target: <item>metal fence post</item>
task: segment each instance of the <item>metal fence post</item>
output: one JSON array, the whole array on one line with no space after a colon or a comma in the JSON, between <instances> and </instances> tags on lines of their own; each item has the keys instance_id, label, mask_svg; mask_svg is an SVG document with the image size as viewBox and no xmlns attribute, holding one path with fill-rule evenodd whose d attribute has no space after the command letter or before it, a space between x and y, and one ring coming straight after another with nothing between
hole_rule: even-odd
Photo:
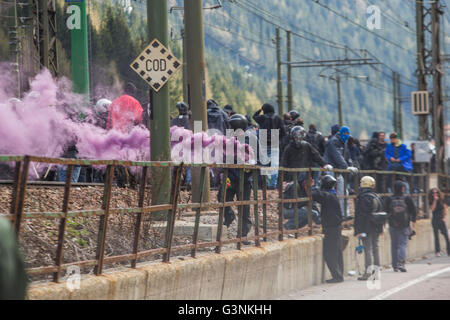
<instances>
[{"instance_id":1,"label":"metal fence post","mask_svg":"<svg viewBox=\"0 0 450 320\"><path fill-rule=\"evenodd\" d=\"M196 256L198 239L198 235L200 220L201 213L204 196L204 189L206 174L206 167L202 165L200 172L200 193L199 197L200 201L200 206L196 211L195 223L194 228L193 241L194 247L191 252L191 255L194 259Z\"/></svg>"},{"instance_id":2,"label":"metal fence post","mask_svg":"<svg viewBox=\"0 0 450 320\"><path fill-rule=\"evenodd\" d=\"M360 189L359 173L354 176L354 184L355 188L354 189L355 193L354 204L354 210L353 215L355 218L356 214L357 200L359 195ZM376 191L376 188L375 189Z\"/></svg>"},{"instance_id":3,"label":"metal fence post","mask_svg":"<svg viewBox=\"0 0 450 320\"><path fill-rule=\"evenodd\" d=\"M281 201L279 205L279 213L278 226L279 234L278 239L279 241L283 241L284 237L283 221L284 211L284 196L283 191L284 175L284 171L283 169L279 171L279 175L278 186L279 197Z\"/></svg>"},{"instance_id":4,"label":"metal fence post","mask_svg":"<svg viewBox=\"0 0 450 320\"><path fill-rule=\"evenodd\" d=\"M138 205L141 210L137 214L136 216L135 233L133 245L133 253L135 257L131 262L131 267L136 268L137 261L138 257L137 256L139 249L139 243L140 233L142 221L143 211L145 204L145 191L147 183L148 177L148 173L149 167L145 166L142 171L142 175L140 183L139 194Z\"/></svg>"},{"instance_id":5,"label":"metal fence post","mask_svg":"<svg viewBox=\"0 0 450 320\"><path fill-rule=\"evenodd\" d=\"M238 223L237 238L239 238L239 242L237 242L237 249L241 251L242 241L242 235L243 221L244 205L239 205L238 208ZM243 168L239 169L239 181L238 200L240 201L244 201L244 179L245 175L244 170Z\"/></svg>"},{"instance_id":6,"label":"metal fence post","mask_svg":"<svg viewBox=\"0 0 450 320\"><path fill-rule=\"evenodd\" d=\"M15 167L14 178L14 182L12 192L11 205L10 210L10 214L12 214L16 215L18 210L19 204L20 187L21 183L21 179L22 171L21 173L22 167L22 161L17 161Z\"/></svg>"},{"instance_id":7,"label":"metal fence post","mask_svg":"<svg viewBox=\"0 0 450 320\"><path fill-rule=\"evenodd\" d=\"M267 196L267 181L266 176L263 176L262 179L262 186L263 206L263 232L264 236L263 241L266 242L267 242L267 207L268 203Z\"/></svg>"},{"instance_id":8,"label":"metal fence post","mask_svg":"<svg viewBox=\"0 0 450 320\"><path fill-rule=\"evenodd\" d=\"M346 172L342 174L342 175L344 179L344 195L343 193L344 199L344 214L347 215L348 203L348 197L347 199L348 193L348 173Z\"/></svg>"},{"instance_id":9,"label":"metal fence post","mask_svg":"<svg viewBox=\"0 0 450 320\"><path fill-rule=\"evenodd\" d=\"M20 178L20 186L18 189L19 193L19 197L17 207L17 211L15 215L14 224L14 229L18 238L19 238L21 223L22 223L25 203L26 195L26 191L30 161L30 157L25 155L24 159L22 172Z\"/></svg>"},{"instance_id":10,"label":"metal fence post","mask_svg":"<svg viewBox=\"0 0 450 320\"><path fill-rule=\"evenodd\" d=\"M259 230L259 213L258 198L259 200L258 193L258 169L254 169L256 170L253 170L253 188L254 200L258 202L254 205L254 211L255 231L255 237L256 235L255 242L255 246L259 247L260 245Z\"/></svg>"},{"instance_id":11,"label":"metal fence post","mask_svg":"<svg viewBox=\"0 0 450 320\"><path fill-rule=\"evenodd\" d=\"M104 259L104 253L106 238L107 225L109 214L111 194L112 185L114 177L114 165L108 165L106 171L106 180L104 186L104 192L103 197L102 210L104 210L104 214L100 218L99 227L96 256L97 264L94 269L94 273L99 276L102 272Z\"/></svg>"},{"instance_id":12,"label":"metal fence post","mask_svg":"<svg viewBox=\"0 0 450 320\"><path fill-rule=\"evenodd\" d=\"M295 237L297 240L299 233L299 221L298 206L298 202L296 201L293 205L294 210L295 226ZM294 199L298 198L298 172L294 172L293 175Z\"/></svg>"},{"instance_id":13,"label":"metal fence post","mask_svg":"<svg viewBox=\"0 0 450 320\"><path fill-rule=\"evenodd\" d=\"M183 163L177 167L176 172L176 176L172 191L172 207L169 213L168 212L166 231L165 245L166 251L163 255L163 262L168 263L170 260L170 256L172 244L176 214L178 199L180 191L181 179L181 175L183 167Z\"/></svg>"},{"instance_id":14,"label":"metal fence post","mask_svg":"<svg viewBox=\"0 0 450 320\"><path fill-rule=\"evenodd\" d=\"M69 209L70 192L74 167L73 165L69 165L66 172L66 177L64 195L63 206L62 211L65 217L60 219L58 237L58 241L56 253L55 264L58 268L58 271L53 274L53 282L59 282L61 271L61 267L63 256L64 242L64 238L66 226L67 216Z\"/></svg>"},{"instance_id":15,"label":"metal fence post","mask_svg":"<svg viewBox=\"0 0 450 320\"><path fill-rule=\"evenodd\" d=\"M312 195L312 187L311 183L312 177L312 172L310 167L307 173L307 184L306 182L307 190L307 194L309 199L308 202L308 225L309 229L308 234L311 236L313 233L313 229L312 222L313 224L312 215L312 206L313 202Z\"/></svg>"},{"instance_id":16,"label":"metal fence post","mask_svg":"<svg viewBox=\"0 0 450 320\"><path fill-rule=\"evenodd\" d=\"M223 176L223 179L222 184L220 190L220 200L219 200L222 205L219 209L219 213L218 224L216 241L220 244L216 247L215 252L219 254L220 252L221 254L222 242L222 234L224 218L225 206L226 198L227 186L228 172L228 168L225 168Z\"/></svg>"}]
</instances>

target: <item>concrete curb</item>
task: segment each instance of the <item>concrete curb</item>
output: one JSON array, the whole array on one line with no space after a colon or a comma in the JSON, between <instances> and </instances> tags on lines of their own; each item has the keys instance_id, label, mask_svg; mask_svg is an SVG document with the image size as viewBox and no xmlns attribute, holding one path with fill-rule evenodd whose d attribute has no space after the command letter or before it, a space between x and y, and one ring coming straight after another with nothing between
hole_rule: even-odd
<instances>
[{"instance_id":1,"label":"concrete curb","mask_svg":"<svg viewBox=\"0 0 450 320\"><path fill-rule=\"evenodd\" d=\"M99 300L187 300L210 299L216 300L235 299L271 299L291 291L310 287L321 283L322 275L322 235L273 243L263 243L260 248L246 248L241 251L233 251L220 254L210 254L193 259L187 258L167 264L163 263L138 265L137 269L128 269L124 271L112 271L100 276L83 276L80 289L70 292L65 283L48 283L32 284L28 291L28 299L33 300ZM425 255L434 252L433 232L430 220L421 220L416 223L417 236L408 243L408 259L421 258ZM346 230L342 232L351 238L344 252L344 263L345 275L350 270L356 270L355 249L358 244L352 230ZM390 240L388 227L380 238L380 256L382 265L390 265ZM359 266L364 267L362 254L359 258ZM325 266L325 280L331 276Z\"/></svg>"}]
</instances>

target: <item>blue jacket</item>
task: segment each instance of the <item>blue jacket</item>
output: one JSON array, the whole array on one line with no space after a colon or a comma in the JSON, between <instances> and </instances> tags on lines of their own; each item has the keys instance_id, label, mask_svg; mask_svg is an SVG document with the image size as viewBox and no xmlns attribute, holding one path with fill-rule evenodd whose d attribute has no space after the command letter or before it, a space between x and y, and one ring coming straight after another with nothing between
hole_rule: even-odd
<instances>
[{"instance_id":1,"label":"blue jacket","mask_svg":"<svg viewBox=\"0 0 450 320\"><path fill-rule=\"evenodd\" d=\"M401 160L401 163L403 167L406 171L411 171L413 167L412 166L412 151L408 150L405 144L401 144L400 148L399 157L398 159ZM394 146L391 142L390 144L388 144L385 151L385 155L388 162L388 165L387 170L390 170L391 166L391 163L390 158L394 157Z\"/></svg>"}]
</instances>

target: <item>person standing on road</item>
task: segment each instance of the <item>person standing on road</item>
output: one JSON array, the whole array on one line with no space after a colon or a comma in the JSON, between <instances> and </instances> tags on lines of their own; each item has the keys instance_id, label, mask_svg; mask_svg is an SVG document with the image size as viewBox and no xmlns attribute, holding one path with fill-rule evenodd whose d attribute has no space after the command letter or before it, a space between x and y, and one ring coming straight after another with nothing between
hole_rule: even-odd
<instances>
[{"instance_id":1,"label":"person standing on road","mask_svg":"<svg viewBox=\"0 0 450 320\"><path fill-rule=\"evenodd\" d=\"M450 256L450 245L447 227L446 224L446 217L447 207L444 201L444 199L439 189L433 188L430 192L429 198L430 200L430 208L432 212L432 225L434 233L435 246L435 250L436 256L441 256L441 251L439 237L439 232L441 232L444 237L446 241L447 254Z\"/></svg>"},{"instance_id":2,"label":"person standing on road","mask_svg":"<svg viewBox=\"0 0 450 320\"><path fill-rule=\"evenodd\" d=\"M343 221L339 201L337 197L335 188L337 183L337 180L333 176L327 175L321 178L321 190L312 190L312 200L321 204L320 214L324 237L323 242L323 249L324 259L329 269L333 279L326 280L327 283L339 283L344 281L343 273L344 269L343 262L343 250L342 227L341 225Z\"/></svg>"},{"instance_id":3,"label":"person standing on road","mask_svg":"<svg viewBox=\"0 0 450 320\"><path fill-rule=\"evenodd\" d=\"M385 199L385 210L388 214L389 224L389 228L391 239L391 243L392 265L395 272L401 271L402 272L408 272L405 268L406 258L406 252L408 241L408 237L414 233L414 225L416 221L416 208L411 197L405 195L405 183L399 180L394 183L394 195Z\"/></svg>"},{"instance_id":4,"label":"person standing on road","mask_svg":"<svg viewBox=\"0 0 450 320\"><path fill-rule=\"evenodd\" d=\"M367 281L371 275L370 269L374 266L378 267L380 266L379 243L379 236L383 231L386 213L381 219L377 219L377 215L383 211L383 201L374 191L376 184L375 179L369 176L366 176L361 179L360 185L361 189L356 202L355 210L354 235L362 240L364 248L365 260L365 268L366 272L357 280Z\"/></svg>"}]
</instances>

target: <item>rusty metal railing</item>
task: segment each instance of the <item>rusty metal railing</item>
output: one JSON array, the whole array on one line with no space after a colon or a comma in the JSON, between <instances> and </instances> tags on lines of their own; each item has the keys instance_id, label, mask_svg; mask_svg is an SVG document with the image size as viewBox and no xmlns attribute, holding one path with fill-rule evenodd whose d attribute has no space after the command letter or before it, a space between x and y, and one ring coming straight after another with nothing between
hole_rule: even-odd
<instances>
[{"instance_id":1,"label":"rusty metal railing","mask_svg":"<svg viewBox=\"0 0 450 320\"><path fill-rule=\"evenodd\" d=\"M53 274L53 282L60 282L61 272L74 265L81 267L93 267L96 275L102 274L104 264L129 262L132 268L135 268L139 259L154 255L162 255L162 262L169 262L172 253L188 250L191 257L196 257L199 249L206 248L215 248L215 253L221 253L224 245L235 243L240 250L243 242L253 240L255 246L259 246L273 236L277 237L278 241L283 241L286 234L291 234L298 239L301 231L307 230L309 235L313 235L313 230L311 185L307 184L308 197L298 198L297 183L294 184L294 199L284 199L284 187L285 173L290 173L293 181L297 181L298 175L302 173L311 179L314 172L326 170L315 168L296 169L280 168L273 168L245 165L209 164L186 164L174 162L148 162L66 159L57 159L29 156L0 156L0 163L10 163L14 170L14 183L12 189L10 211L2 216L11 220L17 235L21 237L21 227L24 220L41 219L59 219L57 244L55 250L54 265L29 268L27 272L31 275ZM25 212L25 204L31 162L67 166L65 186L61 212ZM75 165L88 166L106 166L102 205L99 210L70 210L73 171ZM95 259L63 263L63 257L67 220L79 217L99 217L98 234ZM220 187L220 198L218 203L204 202L204 195L201 191L199 203L179 203L182 170L184 166L200 168L200 191L207 180L208 168L223 168L223 182ZM110 208L111 192L113 187L114 169L118 166L142 168L138 192L138 202L136 207L126 208ZM113 215L130 214L135 216L134 235L130 235L133 239L132 251L127 254L112 256L105 256L105 247L108 223ZM428 213L428 180L426 174L419 174L384 171L360 171L358 175L353 175L355 194L338 196L344 200L345 211L349 200L356 200L359 190L359 178L365 175L381 175L389 178L392 183L396 176L401 176L410 182L411 197L422 198L424 212ZM145 198L150 168L165 167L174 169L170 203L157 205L145 206ZM166 212L165 240L162 247L139 251L139 244L144 217L157 213ZM195 209L195 220L191 243L182 245L173 245L174 229L177 211L183 209ZM199 242L199 226L202 213L204 209L218 209L218 213L216 241L206 242ZM278 199L269 200L265 175L262 180L262 200L258 192L260 170L268 170L279 171L278 192ZM225 208L238 206L238 230L235 238L222 239ZM239 197L238 201L226 202L226 182L230 169L238 169L240 174ZM254 236L242 236L244 206L253 206ZM296 230L284 230L284 205L288 203L294 203ZM297 211L298 203L308 201L308 225L300 229ZM270 204L278 204L278 219L273 231L269 231L268 218L268 208ZM251 173L253 180L250 199L243 200L245 173ZM333 173L343 175L345 185L352 183L350 171L334 169ZM416 183L421 185L422 193L413 193ZM384 188L383 196L389 195ZM450 177L444 175L446 183ZM262 205L262 218L259 210Z\"/></svg>"}]
</instances>

